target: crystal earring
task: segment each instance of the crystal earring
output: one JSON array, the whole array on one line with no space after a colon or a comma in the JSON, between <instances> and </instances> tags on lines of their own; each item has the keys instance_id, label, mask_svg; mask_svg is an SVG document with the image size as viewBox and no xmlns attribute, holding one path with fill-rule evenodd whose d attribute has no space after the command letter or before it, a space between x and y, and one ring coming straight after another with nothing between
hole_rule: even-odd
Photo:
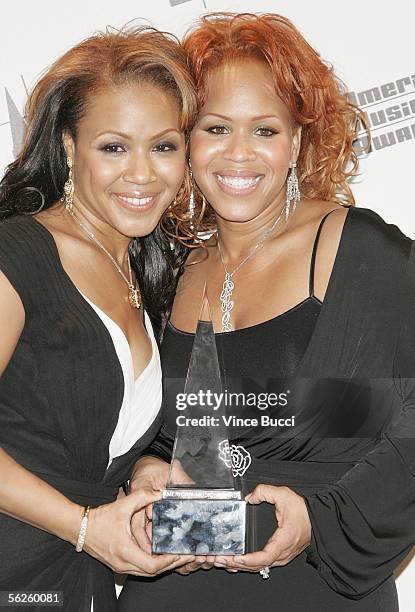
<instances>
[{"instance_id":1,"label":"crystal earring","mask_svg":"<svg viewBox=\"0 0 415 612\"><path fill-rule=\"evenodd\" d=\"M64 185L64 191L63 202L66 210L71 213L73 209L73 197L74 193L73 172L73 162L72 158L68 156L66 162L67 160L67 165L69 169L69 174L67 179Z\"/></svg>"},{"instance_id":2,"label":"crystal earring","mask_svg":"<svg viewBox=\"0 0 415 612\"><path fill-rule=\"evenodd\" d=\"M193 228L193 220L195 211L195 207L194 190L192 185L192 187L189 199L189 205L188 210L190 222L190 226Z\"/></svg>"},{"instance_id":3,"label":"crystal earring","mask_svg":"<svg viewBox=\"0 0 415 612\"><path fill-rule=\"evenodd\" d=\"M300 200L301 196L299 188L299 184L296 169L296 162L290 162L290 170L287 181L286 193L285 212L285 220L287 220L291 211L291 205L293 201L293 206L292 210L295 211L296 205Z\"/></svg>"},{"instance_id":4,"label":"crystal earring","mask_svg":"<svg viewBox=\"0 0 415 612\"><path fill-rule=\"evenodd\" d=\"M195 205L194 186L193 175L191 165L189 160L190 185L190 191L188 209L188 213L190 229L194 230L193 218L194 220L195 210Z\"/></svg>"}]
</instances>

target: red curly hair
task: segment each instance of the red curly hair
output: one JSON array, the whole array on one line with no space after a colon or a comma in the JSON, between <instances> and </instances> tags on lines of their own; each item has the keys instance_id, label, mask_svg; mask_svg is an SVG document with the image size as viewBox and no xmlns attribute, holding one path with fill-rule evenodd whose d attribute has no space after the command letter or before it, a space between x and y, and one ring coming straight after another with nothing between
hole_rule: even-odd
<instances>
[{"instance_id":1,"label":"red curly hair","mask_svg":"<svg viewBox=\"0 0 415 612\"><path fill-rule=\"evenodd\" d=\"M354 198L347 181L358 172L358 159L352 145L361 124L367 126L363 113L346 99L346 86L334 75L332 66L324 62L289 20L277 14L221 13L204 14L185 36L183 43L197 87L201 106L207 98L207 77L212 70L225 63L250 57L266 62L270 69L277 94L287 106L295 123L302 127L301 149L297 163L302 196L354 205ZM203 223L201 229L207 226Z\"/></svg>"}]
</instances>

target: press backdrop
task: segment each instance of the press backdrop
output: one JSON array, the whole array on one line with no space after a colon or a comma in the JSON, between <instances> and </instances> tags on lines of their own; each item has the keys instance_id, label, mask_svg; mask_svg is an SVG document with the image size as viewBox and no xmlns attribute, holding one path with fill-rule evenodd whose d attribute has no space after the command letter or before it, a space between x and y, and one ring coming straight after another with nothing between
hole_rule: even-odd
<instances>
[{"instance_id":1,"label":"press backdrop","mask_svg":"<svg viewBox=\"0 0 415 612\"><path fill-rule=\"evenodd\" d=\"M157 27L181 35L195 18L204 12L229 10L243 12L278 12L290 18L325 59L333 63L338 75L346 82L353 100L365 110L373 130L373 152L362 157L361 174L355 182L354 189L358 206L369 207L380 213L387 221L395 223L409 235L415 238L415 217L413 191L413 178L415 170L415 58L413 50L415 7L413 0L351 0L347 2L320 0L309 2L305 0L153 0L144 2L128 0L72 0L58 3L54 0L17 0L0 5L0 175L19 149L24 128L22 117L26 93L49 64L70 47L92 33L109 25L118 27L134 19L145 19ZM415 561L408 561L402 566L398 579L401 612L413 612L415 597L410 586L415 580ZM365 143L363 135L360 144L363 150Z\"/></svg>"}]
</instances>

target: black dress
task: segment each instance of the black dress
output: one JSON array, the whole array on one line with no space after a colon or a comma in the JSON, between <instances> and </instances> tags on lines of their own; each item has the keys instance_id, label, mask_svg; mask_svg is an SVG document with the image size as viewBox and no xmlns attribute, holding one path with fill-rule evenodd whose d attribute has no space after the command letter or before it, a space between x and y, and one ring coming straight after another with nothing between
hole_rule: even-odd
<instances>
[{"instance_id":1,"label":"black dress","mask_svg":"<svg viewBox=\"0 0 415 612\"><path fill-rule=\"evenodd\" d=\"M94 506L115 501L121 484L130 477L133 464L152 440L160 426L159 416L127 453L114 459L108 469L110 439L116 427L124 391L123 373L109 332L97 314L81 295L63 269L53 237L46 228L30 217L17 217L0 223L0 269L8 278L22 300L26 315L24 328L14 353L0 380L0 446L23 466L53 486L77 504ZM27 590L63 591L64 610L70 612L89 612L93 595L95 612L112 612L116 607L114 576L110 569L85 553L77 553L71 544L45 532L0 513L0 591Z\"/></svg>"},{"instance_id":2,"label":"black dress","mask_svg":"<svg viewBox=\"0 0 415 612\"><path fill-rule=\"evenodd\" d=\"M372 210L349 208L324 302L320 305L312 293L313 262L311 265L311 295L295 308L267 322L242 330L216 336L222 371L225 377L278 378L296 393L296 428L291 432L239 431L237 438L251 453L253 461L245 476L245 490L251 490L258 482L288 486L305 497L312 525L312 544L288 565L272 569L269 581L256 574L241 572L232 575L222 569L200 570L185 577L173 572L155 579L129 578L118 602L121 612L159 610L175 612L264 609L282 612L395 612L398 608L393 572L415 541L415 395L414 388L415 354L415 269L412 242L394 226L385 224ZM164 423L160 434L147 452L169 460L177 415L173 401L177 378L185 376L193 337L168 325L162 348L163 373L165 379ZM261 547L277 527L273 506L264 504L256 507L256 548Z\"/></svg>"}]
</instances>

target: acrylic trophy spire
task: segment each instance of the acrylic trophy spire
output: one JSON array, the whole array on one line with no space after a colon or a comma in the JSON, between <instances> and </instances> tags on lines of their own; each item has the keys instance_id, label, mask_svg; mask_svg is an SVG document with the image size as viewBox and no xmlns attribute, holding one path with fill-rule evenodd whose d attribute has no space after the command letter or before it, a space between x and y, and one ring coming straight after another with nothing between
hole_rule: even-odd
<instances>
[{"instance_id":1,"label":"acrylic trophy spire","mask_svg":"<svg viewBox=\"0 0 415 612\"><path fill-rule=\"evenodd\" d=\"M226 415L223 408L218 408L214 397L223 392L215 338L207 297L205 292L196 331L184 389L184 397L187 402L181 422L187 424L178 426L173 450L168 482L163 494L163 499L153 504L152 528L153 532L152 545L155 553L236 555L245 553L245 524L246 506L233 475L227 430L224 419Z\"/></svg>"}]
</instances>

